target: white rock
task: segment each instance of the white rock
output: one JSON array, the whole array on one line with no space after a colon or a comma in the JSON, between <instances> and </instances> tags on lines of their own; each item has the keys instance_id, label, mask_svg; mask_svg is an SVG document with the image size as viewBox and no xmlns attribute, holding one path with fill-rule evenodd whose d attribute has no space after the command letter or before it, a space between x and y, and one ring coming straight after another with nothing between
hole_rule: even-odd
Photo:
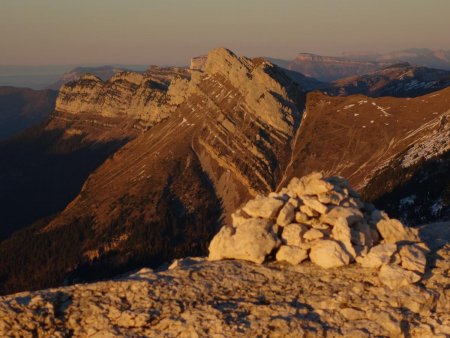
<instances>
[{"instance_id":1,"label":"white rock","mask_svg":"<svg viewBox=\"0 0 450 338\"><path fill-rule=\"evenodd\" d=\"M295 209L293 205L289 203L286 203L281 209L278 215L277 220L277 224L281 226L285 226L289 224L294 220L295 214Z\"/></svg>"},{"instance_id":2,"label":"white rock","mask_svg":"<svg viewBox=\"0 0 450 338\"><path fill-rule=\"evenodd\" d=\"M292 197L287 201L295 207L293 208L299 208L300 204L300 202L298 198L294 197L294 198Z\"/></svg>"},{"instance_id":3,"label":"white rock","mask_svg":"<svg viewBox=\"0 0 450 338\"><path fill-rule=\"evenodd\" d=\"M340 193L336 191L330 191L328 192L322 193L317 196L319 201L320 202L324 204L332 204L336 206L338 206L344 198L344 196Z\"/></svg>"},{"instance_id":4,"label":"white rock","mask_svg":"<svg viewBox=\"0 0 450 338\"><path fill-rule=\"evenodd\" d=\"M265 219L250 219L236 228L228 226L224 226L212 240L209 247L209 260L232 259L241 259L251 261L260 264L264 262L266 256L270 253L280 244L276 234L273 233L272 228L273 222Z\"/></svg>"},{"instance_id":5,"label":"white rock","mask_svg":"<svg viewBox=\"0 0 450 338\"><path fill-rule=\"evenodd\" d=\"M339 218L343 218L347 221L349 226L353 224L362 220L364 216L361 211L356 208L352 207L346 207L338 206L332 208L325 214L320 218L323 222L334 226Z\"/></svg>"},{"instance_id":6,"label":"white rock","mask_svg":"<svg viewBox=\"0 0 450 338\"><path fill-rule=\"evenodd\" d=\"M301 205L299 208L300 212L301 212L309 217L316 217L317 215L317 213L309 207L305 205Z\"/></svg>"},{"instance_id":7,"label":"white rock","mask_svg":"<svg viewBox=\"0 0 450 338\"><path fill-rule=\"evenodd\" d=\"M312 219L308 224L309 224L314 228L320 230L324 230L324 232L328 232L331 233L331 231L330 226L316 219Z\"/></svg>"},{"instance_id":8,"label":"white rock","mask_svg":"<svg viewBox=\"0 0 450 338\"><path fill-rule=\"evenodd\" d=\"M311 248L310 257L311 261L316 264L324 268L330 268L343 266L349 264L351 258L347 252L342 248L340 244L335 241L331 240L323 240L318 242Z\"/></svg>"},{"instance_id":9,"label":"white rock","mask_svg":"<svg viewBox=\"0 0 450 338\"><path fill-rule=\"evenodd\" d=\"M418 230L413 228L409 228L404 225L399 221L395 219L391 219L387 220L381 219L376 225L377 228L383 239L388 243L394 243L402 241L419 242L420 240L418 234Z\"/></svg>"},{"instance_id":10,"label":"white rock","mask_svg":"<svg viewBox=\"0 0 450 338\"><path fill-rule=\"evenodd\" d=\"M288 186L288 190L289 189L296 192L299 197L303 195L316 195L322 193L327 192L333 189L333 185L330 183L323 180L323 174L315 172L309 175L305 176L300 179L292 179Z\"/></svg>"},{"instance_id":11,"label":"white rock","mask_svg":"<svg viewBox=\"0 0 450 338\"><path fill-rule=\"evenodd\" d=\"M309 207L311 209L316 211L320 214L324 214L326 213L328 209L327 206L318 201L317 198L309 196L302 196L301 199L305 205Z\"/></svg>"},{"instance_id":12,"label":"white rock","mask_svg":"<svg viewBox=\"0 0 450 338\"><path fill-rule=\"evenodd\" d=\"M339 218L336 222L332 230L332 235L335 240L341 242L342 244L353 259L356 257L356 253L354 248L351 242L352 237L351 230L345 218Z\"/></svg>"},{"instance_id":13,"label":"white rock","mask_svg":"<svg viewBox=\"0 0 450 338\"><path fill-rule=\"evenodd\" d=\"M412 271L419 272L423 274L425 271L427 261L426 256L424 250L417 245L405 245L400 248L399 253L401 260L401 264L403 268Z\"/></svg>"},{"instance_id":14,"label":"white rock","mask_svg":"<svg viewBox=\"0 0 450 338\"><path fill-rule=\"evenodd\" d=\"M231 215L232 221L233 226L236 227L240 226L243 223L247 221L251 217L244 212L243 210L239 209Z\"/></svg>"},{"instance_id":15,"label":"white rock","mask_svg":"<svg viewBox=\"0 0 450 338\"><path fill-rule=\"evenodd\" d=\"M380 270L379 275L380 281L387 286L392 289L397 289L404 286L408 286L410 284L417 282L421 279L421 276L411 271L406 270L397 265L393 265L383 265Z\"/></svg>"},{"instance_id":16,"label":"white rock","mask_svg":"<svg viewBox=\"0 0 450 338\"><path fill-rule=\"evenodd\" d=\"M282 200L274 198L268 197L258 196L254 199L249 201L242 209L249 215L253 217L259 217L268 219L275 218L281 208L285 204Z\"/></svg>"},{"instance_id":17,"label":"white rock","mask_svg":"<svg viewBox=\"0 0 450 338\"><path fill-rule=\"evenodd\" d=\"M307 226L303 224L291 223L283 228L283 231L281 236L284 243L291 246L299 246L304 242L303 237L304 233L308 230Z\"/></svg>"},{"instance_id":18,"label":"white rock","mask_svg":"<svg viewBox=\"0 0 450 338\"><path fill-rule=\"evenodd\" d=\"M311 241L319 239L324 238L324 232L314 228L310 229L303 234L303 238L306 240Z\"/></svg>"},{"instance_id":19,"label":"white rock","mask_svg":"<svg viewBox=\"0 0 450 338\"><path fill-rule=\"evenodd\" d=\"M311 219L306 214L300 211L297 211L295 215L295 221L298 223L306 223Z\"/></svg>"},{"instance_id":20,"label":"white rock","mask_svg":"<svg viewBox=\"0 0 450 338\"><path fill-rule=\"evenodd\" d=\"M389 264L394 253L396 252L397 248L396 244L390 243L382 244L373 247L365 257L358 257L356 261L364 267L371 268L378 268L385 264Z\"/></svg>"},{"instance_id":21,"label":"white rock","mask_svg":"<svg viewBox=\"0 0 450 338\"><path fill-rule=\"evenodd\" d=\"M293 265L297 265L308 258L308 253L307 251L295 246L282 245L279 249L276 255L276 260L279 261L284 261L289 263Z\"/></svg>"}]
</instances>

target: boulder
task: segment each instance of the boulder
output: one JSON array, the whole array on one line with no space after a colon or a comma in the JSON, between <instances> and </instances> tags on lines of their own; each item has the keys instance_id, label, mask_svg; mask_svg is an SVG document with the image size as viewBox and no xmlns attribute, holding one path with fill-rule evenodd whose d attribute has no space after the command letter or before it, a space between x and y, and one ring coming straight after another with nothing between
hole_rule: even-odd
<instances>
[{"instance_id":1,"label":"boulder","mask_svg":"<svg viewBox=\"0 0 450 338\"><path fill-rule=\"evenodd\" d=\"M300 204L300 200L296 197L293 197L289 198L288 202L292 205L295 207L293 208L299 208Z\"/></svg>"},{"instance_id":2,"label":"boulder","mask_svg":"<svg viewBox=\"0 0 450 338\"><path fill-rule=\"evenodd\" d=\"M390 243L380 244L373 247L365 257L357 258L357 262L361 264L363 267L372 268L378 268L391 262L391 258L397 250L397 245Z\"/></svg>"},{"instance_id":3,"label":"boulder","mask_svg":"<svg viewBox=\"0 0 450 338\"><path fill-rule=\"evenodd\" d=\"M411 271L406 270L401 267L397 265L387 264L389 265L383 265L380 270L379 274L379 278L382 283L392 289L396 289L418 282L421 278L421 276Z\"/></svg>"},{"instance_id":4,"label":"boulder","mask_svg":"<svg viewBox=\"0 0 450 338\"><path fill-rule=\"evenodd\" d=\"M295 221L298 223L306 223L311 219L306 214L300 211L297 211L295 215Z\"/></svg>"},{"instance_id":5,"label":"boulder","mask_svg":"<svg viewBox=\"0 0 450 338\"><path fill-rule=\"evenodd\" d=\"M372 232L370 226L366 223L362 222L358 222L352 227L351 232L352 237L351 241L356 245L370 248L374 245L374 241L372 236Z\"/></svg>"},{"instance_id":6,"label":"boulder","mask_svg":"<svg viewBox=\"0 0 450 338\"><path fill-rule=\"evenodd\" d=\"M243 211L244 211L249 215L253 217L259 217L269 219L275 218L282 207L283 207L284 203L282 200L276 198L260 196L259 194L255 199L251 200L243 207Z\"/></svg>"},{"instance_id":7,"label":"boulder","mask_svg":"<svg viewBox=\"0 0 450 338\"><path fill-rule=\"evenodd\" d=\"M304 233L308 230L307 226L303 224L291 223L283 228L283 231L281 236L284 243L291 246L299 246L304 242L303 237Z\"/></svg>"},{"instance_id":8,"label":"boulder","mask_svg":"<svg viewBox=\"0 0 450 338\"><path fill-rule=\"evenodd\" d=\"M335 225L332 230L332 235L335 240L341 243L353 259L356 257L356 253L354 248L351 242L352 238L351 230L345 218L339 218L335 224Z\"/></svg>"},{"instance_id":9,"label":"boulder","mask_svg":"<svg viewBox=\"0 0 450 338\"><path fill-rule=\"evenodd\" d=\"M418 230L413 228L409 228L404 225L399 221L395 219L381 219L376 225L377 229L386 243L395 243L404 241L411 242L421 242L418 234Z\"/></svg>"},{"instance_id":10,"label":"boulder","mask_svg":"<svg viewBox=\"0 0 450 338\"><path fill-rule=\"evenodd\" d=\"M218 234L212 240L209 247L209 260L234 259L239 259L251 261L260 264L264 262L266 256L279 246L280 242L272 229L273 221L262 219L250 219L235 228L228 226L222 227Z\"/></svg>"},{"instance_id":11,"label":"boulder","mask_svg":"<svg viewBox=\"0 0 450 338\"><path fill-rule=\"evenodd\" d=\"M303 177L300 179L292 179L288 186L288 190L289 189L296 192L299 197L306 195L316 195L327 192L333 189L333 185L330 183L322 179L324 176L320 173L315 172Z\"/></svg>"},{"instance_id":12,"label":"boulder","mask_svg":"<svg viewBox=\"0 0 450 338\"><path fill-rule=\"evenodd\" d=\"M337 206L339 206L342 201L344 200L345 196L342 194L336 191L330 191L324 193L318 194L317 199L318 197L319 202L323 203L324 204L331 204Z\"/></svg>"},{"instance_id":13,"label":"boulder","mask_svg":"<svg viewBox=\"0 0 450 338\"><path fill-rule=\"evenodd\" d=\"M311 209L319 213L320 214L324 214L326 213L328 209L327 206L318 201L318 199L314 197L308 196L302 196L301 199L303 203Z\"/></svg>"},{"instance_id":14,"label":"boulder","mask_svg":"<svg viewBox=\"0 0 450 338\"><path fill-rule=\"evenodd\" d=\"M277 224L281 226L285 226L289 224L294 220L295 214L295 209L293 205L289 203L286 203L281 209L278 215L277 220Z\"/></svg>"},{"instance_id":15,"label":"boulder","mask_svg":"<svg viewBox=\"0 0 450 338\"><path fill-rule=\"evenodd\" d=\"M419 245L404 245L400 248L399 253L401 260L401 266L405 269L412 271L418 272L423 274L425 271L427 261L424 249L418 246Z\"/></svg>"},{"instance_id":16,"label":"boulder","mask_svg":"<svg viewBox=\"0 0 450 338\"><path fill-rule=\"evenodd\" d=\"M321 219L323 222L334 226L338 219L343 217L347 221L349 226L357 222L361 221L364 217L363 213L359 209L352 207L346 207L338 206L330 209L326 214L322 215Z\"/></svg>"},{"instance_id":17,"label":"boulder","mask_svg":"<svg viewBox=\"0 0 450 338\"><path fill-rule=\"evenodd\" d=\"M276 255L276 260L278 261L282 261L287 262L293 265L297 265L308 258L308 252L305 250L296 246L282 245L279 249Z\"/></svg>"},{"instance_id":18,"label":"boulder","mask_svg":"<svg viewBox=\"0 0 450 338\"><path fill-rule=\"evenodd\" d=\"M306 205L301 205L299 208L300 212L308 216L309 217L316 217L317 215L317 213L308 206Z\"/></svg>"},{"instance_id":19,"label":"boulder","mask_svg":"<svg viewBox=\"0 0 450 338\"><path fill-rule=\"evenodd\" d=\"M303 234L303 237L305 240L312 241L326 237L325 236L323 231L313 228L311 228Z\"/></svg>"},{"instance_id":20,"label":"boulder","mask_svg":"<svg viewBox=\"0 0 450 338\"><path fill-rule=\"evenodd\" d=\"M231 215L232 223L234 227L240 226L243 223L247 221L251 217L244 212L243 210L239 209Z\"/></svg>"},{"instance_id":21,"label":"boulder","mask_svg":"<svg viewBox=\"0 0 450 338\"><path fill-rule=\"evenodd\" d=\"M351 258L349 254L344 250L338 242L331 240L322 240L324 241L319 241L311 248L310 257L311 261L316 264L324 268L330 268L343 266L349 264Z\"/></svg>"}]
</instances>

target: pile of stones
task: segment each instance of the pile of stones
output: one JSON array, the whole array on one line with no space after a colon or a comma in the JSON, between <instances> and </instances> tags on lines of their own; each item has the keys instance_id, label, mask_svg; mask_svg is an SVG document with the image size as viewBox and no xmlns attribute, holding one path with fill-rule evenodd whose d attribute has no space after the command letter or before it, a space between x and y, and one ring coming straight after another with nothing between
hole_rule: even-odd
<instances>
[{"instance_id":1,"label":"pile of stones","mask_svg":"<svg viewBox=\"0 0 450 338\"><path fill-rule=\"evenodd\" d=\"M420 281L425 271L427 247L420 240L417 229L407 227L398 220L389 218L385 212L376 209L373 204L364 202L359 194L349 186L348 181L340 177L325 177L320 173L314 173L300 178L293 178L288 185L279 192L273 192L266 196L259 196L249 201L232 215L232 224L224 226L212 240L209 247L209 260L234 259L242 259L260 264L269 261L285 262L296 265L308 260L323 268L338 268L355 262L366 268L378 269L380 281L392 289Z\"/></svg>"}]
</instances>

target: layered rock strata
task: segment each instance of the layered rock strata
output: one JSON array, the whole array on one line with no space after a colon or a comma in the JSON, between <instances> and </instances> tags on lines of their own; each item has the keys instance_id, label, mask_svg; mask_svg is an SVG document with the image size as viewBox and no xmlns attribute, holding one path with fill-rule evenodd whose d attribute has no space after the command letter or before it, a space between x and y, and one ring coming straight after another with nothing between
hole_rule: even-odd
<instances>
[{"instance_id":1,"label":"layered rock strata","mask_svg":"<svg viewBox=\"0 0 450 338\"><path fill-rule=\"evenodd\" d=\"M190 74L177 68L164 70L151 68L147 73L138 73L125 71L116 73L109 79L105 81L94 75L90 74L83 75L80 79L68 83L62 86L56 103L56 112L69 114L82 115L90 114L110 118L128 118L140 121L151 126L168 117L175 109L184 89L178 80L188 78Z\"/></svg>"}]
</instances>

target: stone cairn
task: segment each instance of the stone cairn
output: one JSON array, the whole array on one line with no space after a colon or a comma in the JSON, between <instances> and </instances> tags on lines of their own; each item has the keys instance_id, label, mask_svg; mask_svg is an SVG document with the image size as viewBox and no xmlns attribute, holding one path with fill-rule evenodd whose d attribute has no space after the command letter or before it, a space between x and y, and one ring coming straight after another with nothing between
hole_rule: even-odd
<instances>
[{"instance_id":1,"label":"stone cairn","mask_svg":"<svg viewBox=\"0 0 450 338\"><path fill-rule=\"evenodd\" d=\"M321 173L313 173L301 178L293 178L288 185L279 192L273 192L266 196L258 196L232 214L232 225L225 225L212 240L209 247L209 260L234 259L241 259L260 264L266 261L274 260L296 265L308 260L323 268L336 268L356 262L363 267L378 269L381 282L393 289L417 282L421 279L426 267L427 246L420 241L417 229L407 227L395 219L390 219L386 213L375 208L373 204L363 202L360 195L350 187L348 181L340 177L332 177L324 178Z\"/></svg>"}]
</instances>

